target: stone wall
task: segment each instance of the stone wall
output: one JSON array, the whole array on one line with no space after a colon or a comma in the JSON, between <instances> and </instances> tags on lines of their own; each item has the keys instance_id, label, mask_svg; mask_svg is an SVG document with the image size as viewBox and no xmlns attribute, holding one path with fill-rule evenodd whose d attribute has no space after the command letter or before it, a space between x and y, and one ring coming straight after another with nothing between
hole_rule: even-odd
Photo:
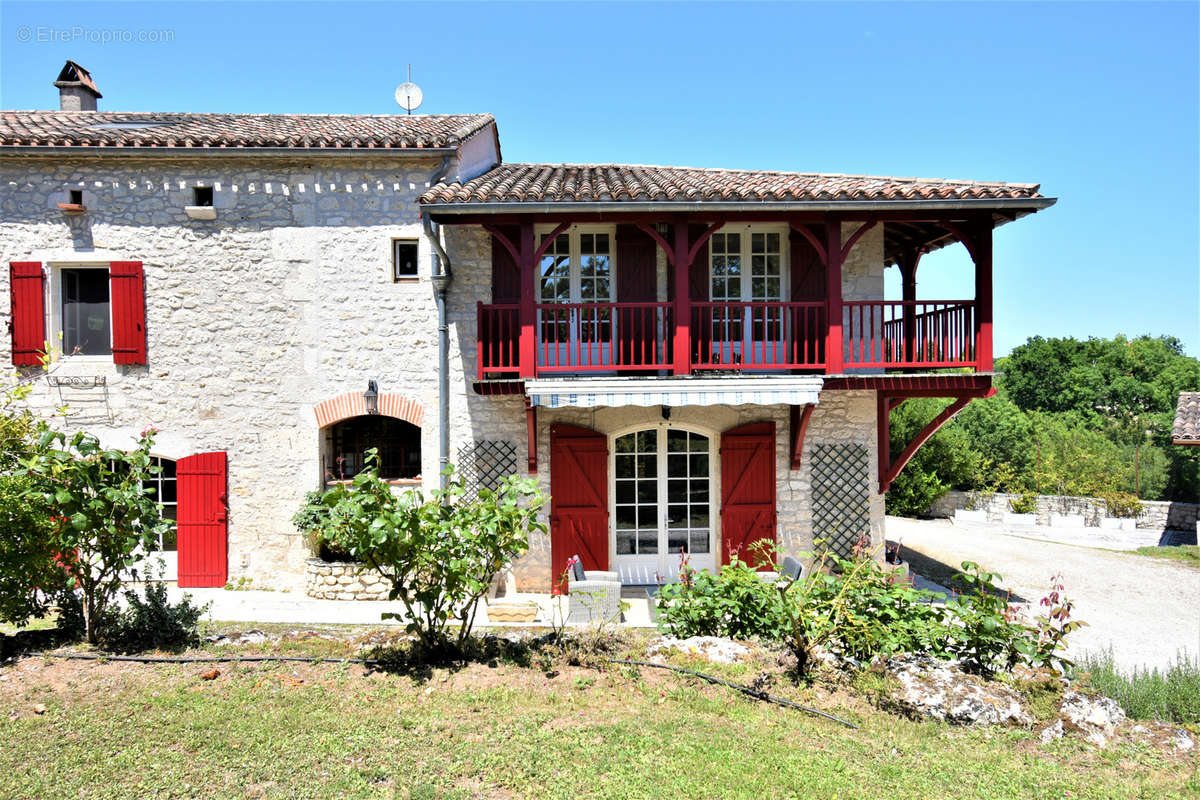
<instances>
[{"instance_id":1,"label":"stone wall","mask_svg":"<svg viewBox=\"0 0 1200 800\"><path fill-rule=\"evenodd\" d=\"M322 484L321 440L312 409L321 400L365 389L368 378L378 380L380 392L401 393L425 408L422 449L423 474L436 476L436 314L429 280L430 259L414 202L442 161L430 158L283 160L150 160L127 156L111 161L6 160L0 164L0 258L58 265L105 265L112 260L136 260L144 263L149 365L115 367L110 357L67 357L54 367L59 375L104 376L106 388L62 393L38 379L31 404L46 413L65 400L71 406L63 426L90 430L110 446L127 446L148 423L160 428L156 452L170 459L217 449L229 453L229 578L248 577L257 585L296 589L303 581L306 546L289 521L305 492ZM395 236L419 240L419 280L393 283L390 242ZM213 186L218 217L213 221L190 221L183 210L197 184ZM83 188L86 215L67 218L56 208L68 188ZM0 309L8 310L8 280L0 280ZM9 361L9 337L0 337L0 360Z\"/></svg>"},{"instance_id":2,"label":"stone wall","mask_svg":"<svg viewBox=\"0 0 1200 800\"><path fill-rule=\"evenodd\" d=\"M326 562L314 558L306 560L305 573L305 590L307 595L316 599L333 600L388 600L391 586L379 573L369 570L364 572L364 565L350 562Z\"/></svg>"},{"instance_id":3,"label":"stone wall","mask_svg":"<svg viewBox=\"0 0 1200 800\"><path fill-rule=\"evenodd\" d=\"M926 513L935 516L952 516L957 509L986 510L989 522L1001 523L1004 512L1010 511L1010 502L1020 497L1014 494L996 493L989 497L982 493L951 490L933 503ZM1195 531L1200 513L1200 505L1161 501L1142 501L1143 510L1136 518L1137 528L1158 531L1172 530ZM1051 514L1082 515L1086 526L1099 526L1099 520L1108 516L1105 501L1095 498L1060 496L1038 496L1036 500L1038 525L1050 525Z\"/></svg>"}]
</instances>

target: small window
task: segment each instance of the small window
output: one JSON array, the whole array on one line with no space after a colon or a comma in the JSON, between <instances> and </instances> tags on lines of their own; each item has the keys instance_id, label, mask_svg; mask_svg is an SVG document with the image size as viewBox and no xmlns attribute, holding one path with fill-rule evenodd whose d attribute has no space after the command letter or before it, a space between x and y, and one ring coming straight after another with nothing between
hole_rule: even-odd
<instances>
[{"instance_id":1,"label":"small window","mask_svg":"<svg viewBox=\"0 0 1200 800\"><path fill-rule=\"evenodd\" d=\"M204 207L209 207L213 206L214 193L213 192L213 187L209 186L198 186L193 188L193 206Z\"/></svg>"},{"instance_id":2,"label":"small window","mask_svg":"<svg viewBox=\"0 0 1200 800\"><path fill-rule=\"evenodd\" d=\"M160 504L161 518L174 522L177 518L177 487L176 464L174 460L152 456L151 461L152 467L158 467L159 471L155 474L147 477L143 483L143 487L151 498ZM173 524L170 529L162 533L156 549L169 552L177 550L177 530Z\"/></svg>"},{"instance_id":3,"label":"small window","mask_svg":"<svg viewBox=\"0 0 1200 800\"><path fill-rule=\"evenodd\" d=\"M109 270L90 268L86 269L65 269L61 270L62 286L62 325L64 354L99 355L110 355L112 351L112 341Z\"/></svg>"},{"instance_id":4,"label":"small window","mask_svg":"<svg viewBox=\"0 0 1200 800\"><path fill-rule=\"evenodd\" d=\"M83 205L83 191L79 189L69 190L69 203L76 205Z\"/></svg>"},{"instance_id":5,"label":"small window","mask_svg":"<svg viewBox=\"0 0 1200 800\"><path fill-rule=\"evenodd\" d=\"M417 241L413 239L395 239L393 243L393 275L394 281L399 281L418 277L417 265L418 253Z\"/></svg>"},{"instance_id":6,"label":"small window","mask_svg":"<svg viewBox=\"0 0 1200 800\"><path fill-rule=\"evenodd\" d=\"M421 429L405 421L382 415L351 417L333 425L331 433L331 459L327 467L328 477L335 480L352 479L365 465L366 450L377 448L380 460L379 476L388 480L420 478L421 470Z\"/></svg>"}]
</instances>

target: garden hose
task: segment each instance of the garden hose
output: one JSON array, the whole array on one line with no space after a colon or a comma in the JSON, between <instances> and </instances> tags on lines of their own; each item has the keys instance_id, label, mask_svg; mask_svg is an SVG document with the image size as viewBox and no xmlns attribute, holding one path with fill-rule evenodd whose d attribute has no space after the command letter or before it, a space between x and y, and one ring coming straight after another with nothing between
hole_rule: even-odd
<instances>
[{"instance_id":1,"label":"garden hose","mask_svg":"<svg viewBox=\"0 0 1200 800\"><path fill-rule=\"evenodd\" d=\"M75 660L145 663L188 664L199 663L245 663L284 662L318 664L359 664L370 666L385 663L375 659L286 656L133 656L109 654L22 652L16 657L39 657ZM859 729L857 725L843 719L748 686L732 682L696 671L659 663L621 659L607 659L608 663L656 668L696 677L711 683L725 686L755 699L795 709L839 723L853 729Z\"/></svg>"}]
</instances>

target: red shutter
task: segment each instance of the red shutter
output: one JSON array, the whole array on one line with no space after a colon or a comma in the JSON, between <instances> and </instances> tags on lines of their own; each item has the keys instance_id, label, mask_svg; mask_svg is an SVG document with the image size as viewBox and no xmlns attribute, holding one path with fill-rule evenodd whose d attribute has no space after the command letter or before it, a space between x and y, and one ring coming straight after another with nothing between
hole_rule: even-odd
<instances>
[{"instance_id":1,"label":"red shutter","mask_svg":"<svg viewBox=\"0 0 1200 800\"><path fill-rule=\"evenodd\" d=\"M791 299L797 302L825 301L827 290L825 267L809 239L792 229L789 236Z\"/></svg>"},{"instance_id":2,"label":"red shutter","mask_svg":"<svg viewBox=\"0 0 1200 800\"><path fill-rule=\"evenodd\" d=\"M39 366L46 345L45 326L45 316L42 263L38 262L10 262L10 290L11 312L10 322L12 363L17 366Z\"/></svg>"},{"instance_id":3,"label":"red shutter","mask_svg":"<svg viewBox=\"0 0 1200 800\"><path fill-rule=\"evenodd\" d=\"M721 517L722 563L727 564L736 552L741 560L759 563L749 552L751 545L760 540L776 541L775 422L761 422L744 425L725 432L721 437ZM769 566L760 562L759 567Z\"/></svg>"},{"instance_id":4,"label":"red shutter","mask_svg":"<svg viewBox=\"0 0 1200 800\"><path fill-rule=\"evenodd\" d=\"M709 251L707 240L698 250L692 262L689 274L689 299L693 302L709 302L711 298ZM702 225L689 226L689 242L694 242L699 239L708 226Z\"/></svg>"},{"instance_id":5,"label":"red shutter","mask_svg":"<svg viewBox=\"0 0 1200 800\"><path fill-rule=\"evenodd\" d=\"M177 480L178 586L183 587L223 587L227 580L227 461L225 452L200 453L177 461Z\"/></svg>"},{"instance_id":6,"label":"red shutter","mask_svg":"<svg viewBox=\"0 0 1200 800\"><path fill-rule=\"evenodd\" d=\"M110 268L113 361L117 364L147 364L145 321L144 278L142 262L111 262Z\"/></svg>"},{"instance_id":7,"label":"red shutter","mask_svg":"<svg viewBox=\"0 0 1200 800\"><path fill-rule=\"evenodd\" d=\"M551 581L555 589L571 555L579 555L584 569L608 570L608 502L607 471L608 459L607 436L592 430L567 424L552 424L551 429Z\"/></svg>"},{"instance_id":8,"label":"red shutter","mask_svg":"<svg viewBox=\"0 0 1200 800\"><path fill-rule=\"evenodd\" d=\"M510 251L496 238L492 236L492 302L496 304L510 304L519 303L522 291L519 268ZM499 229L511 243L520 244L520 230L515 226L504 226Z\"/></svg>"},{"instance_id":9,"label":"red shutter","mask_svg":"<svg viewBox=\"0 0 1200 800\"><path fill-rule=\"evenodd\" d=\"M657 302L657 243L633 224L622 224L616 228L616 301L626 303ZM650 364L667 357L665 353L658 352L657 341L658 316L656 310L643 308L616 312L621 363L631 365ZM635 371L629 374L643 374Z\"/></svg>"}]
</instances>

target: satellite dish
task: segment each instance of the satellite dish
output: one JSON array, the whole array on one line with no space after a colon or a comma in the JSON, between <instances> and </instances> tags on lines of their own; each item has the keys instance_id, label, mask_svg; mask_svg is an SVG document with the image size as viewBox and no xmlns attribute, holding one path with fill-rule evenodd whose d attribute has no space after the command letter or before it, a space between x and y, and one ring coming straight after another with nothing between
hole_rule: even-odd
<instances>
[{"instance_id":1,"label":"satellite dish","mask_svg":"<svg viewBox=\"0 0 1200 800\"><path fill-rule=\"evenodd\" d=\"M397 87L395 94L395 100L402 107L406 109L409 114L415 109L421 105L423 97L421 89L415 84L411 82L406 82Z\"/></svg>"}]
</instances>

